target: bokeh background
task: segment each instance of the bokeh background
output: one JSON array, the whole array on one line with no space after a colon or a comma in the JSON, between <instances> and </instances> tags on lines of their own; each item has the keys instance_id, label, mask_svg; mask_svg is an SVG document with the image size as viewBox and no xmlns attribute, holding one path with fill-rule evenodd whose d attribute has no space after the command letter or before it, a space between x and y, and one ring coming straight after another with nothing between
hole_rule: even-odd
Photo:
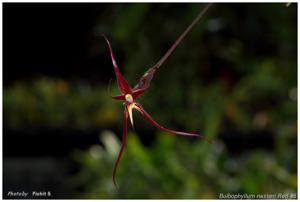
<instances>
[{"instance_id":1,"label":"bokeh background","mask_svg":"<svg viewBox=\"0 0 300 202\"><path fill-rule=\"evenodd\" d=\"M144 120L138 113L134 113L135 121L135 130L130 129L126 149L117 174L119 189L115 188L112 181L112 168L118 153L122 131L122 103L111 99L107 89L109 80L115 77L106 44L100 34L105 33L111 41L120 69L133 86L145 71L155 64L205 5L201 4L161 3L126 4L82 3L67 4L3 3L3 189L3 197L8 199L7 191L51 191L51 198L120 199L129 198L152 199L193 199L218 198L220 193L270 194L283 193L295 194L297 190L297 4L293 3L287 7L284 3L215 4L192 30L156 74L147 93L138 100L162 126L185 131L198 131L216 141L212 145L200 139L172 136L158 130ZM111 94L118 94L115 79L111 86Z\"/></svg>"}]
</instances>

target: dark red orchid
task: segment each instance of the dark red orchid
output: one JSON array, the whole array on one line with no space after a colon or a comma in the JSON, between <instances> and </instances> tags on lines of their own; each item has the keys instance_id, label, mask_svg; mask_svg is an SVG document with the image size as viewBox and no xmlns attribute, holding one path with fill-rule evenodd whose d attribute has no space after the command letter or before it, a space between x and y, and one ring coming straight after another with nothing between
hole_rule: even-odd
<instances>
[{"instance_id":1,"label":"dark red orchid","mask_svg":"<svg viewBox=\"0 0 300 202\"><path fill-rule=\"evenodd\" d=\"M118 87L122 95L112 96L112 99L126 101L124 102L125 110L124 108L123 128L123 133L122 142L119 154L114 166L113 173L113 181L116 186L116 179L115 181L116 171L126 144L126 138L128 126L128 116L133 127L133 122L132 109L135 109L141 113L143 117L153 125L159 129L166 132L177 135L188 136L200 137L210 142L210 141L203 136L199 134L195 133L190 133L177 131L165 128L160 125L145 111L141 104L136 102L137 98L145 92L149 88L150 84L155 72L159 68L175 49L182 40L190 30L204 14L212 4L208 4L180 36L176 41L160 60L152 67L146 71L137 84L133 89L128 82L124 78L119 69L112 50L110 43L107 38L103 35L108 45L112 62L116 76L117 80Z\"/></svg>"}]
</instances>

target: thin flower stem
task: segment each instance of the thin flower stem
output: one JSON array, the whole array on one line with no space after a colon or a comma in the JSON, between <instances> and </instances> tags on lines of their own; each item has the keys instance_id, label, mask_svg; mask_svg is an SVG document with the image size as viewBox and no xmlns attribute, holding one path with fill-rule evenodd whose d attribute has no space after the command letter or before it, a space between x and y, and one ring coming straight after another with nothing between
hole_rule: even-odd
<instances>
[{"instance_id":1,"label":"thin flower stem","mask_svg":"<svg viewBox=\"0 0 300 202\"><path fill-rule=\"evenodd\" d=\"M213 3L209 3L199 14L193 21L179 37L176 41L171 47L165 54L157 63L156 65L153 65L157 68L159 68L164 62L171 54L178 45L184 38L193 27L201 18L206 12L212 4Z\"/></svg>"}]
</instances>

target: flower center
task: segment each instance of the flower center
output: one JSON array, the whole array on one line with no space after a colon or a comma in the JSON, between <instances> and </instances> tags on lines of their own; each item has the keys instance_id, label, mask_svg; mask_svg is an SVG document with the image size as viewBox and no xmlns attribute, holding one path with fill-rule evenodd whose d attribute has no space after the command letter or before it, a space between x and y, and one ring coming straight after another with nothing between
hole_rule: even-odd
<instances>
[{"instance_id":1,"label":"flower center","mask_svg":"<svg viewBox=\"0 0 300 202\"><path fill-rule=\"evenodd\" d=\"M133 98L131 94L126 94L125 97L126 101L129 102L133 102Z\"/></svg>"}]
</instances>

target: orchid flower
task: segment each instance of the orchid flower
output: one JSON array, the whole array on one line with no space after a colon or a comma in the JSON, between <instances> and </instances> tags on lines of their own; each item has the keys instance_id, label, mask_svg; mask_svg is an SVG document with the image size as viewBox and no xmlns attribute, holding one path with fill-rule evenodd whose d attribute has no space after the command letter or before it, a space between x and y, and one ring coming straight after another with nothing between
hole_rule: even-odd
<instances>
[{"instance_id":1,"label":"orchid flower","mask_svg":"<svg viewBox=\"0 0 300 202\"><path fill-rule=\"evenodd\" d=\"M116 187L117 186L115 177L118 165L120 161L126 144L126 140L128 125L128 117L133 127L133 119L132 110L134 109L141 113L144 118L157 128L168 133L185 136L200 137L210 142L210 141L200 134L177 131L170 129L164 127L157 123L144 109L141 104L136 101L138 97L144 93L149 87L152 79L156 71L164 62L168 58L178 45L191 29L195 25L208 9L212 4L208 4L199 14L193 21L179 37L176 41L160 60L152 67L147 70L140 79L138 83L132 88L122 75L115 59L111 45L108 39L103 35L108 45L109 50L114 70L117 80L118 87L120 91L121 95L116 96L112 96L112 99L124 101L124 106L123 129L123 133L121 147L116 161L114 166L113 173L113 181Z\"/></svg>"}]
</instances>

